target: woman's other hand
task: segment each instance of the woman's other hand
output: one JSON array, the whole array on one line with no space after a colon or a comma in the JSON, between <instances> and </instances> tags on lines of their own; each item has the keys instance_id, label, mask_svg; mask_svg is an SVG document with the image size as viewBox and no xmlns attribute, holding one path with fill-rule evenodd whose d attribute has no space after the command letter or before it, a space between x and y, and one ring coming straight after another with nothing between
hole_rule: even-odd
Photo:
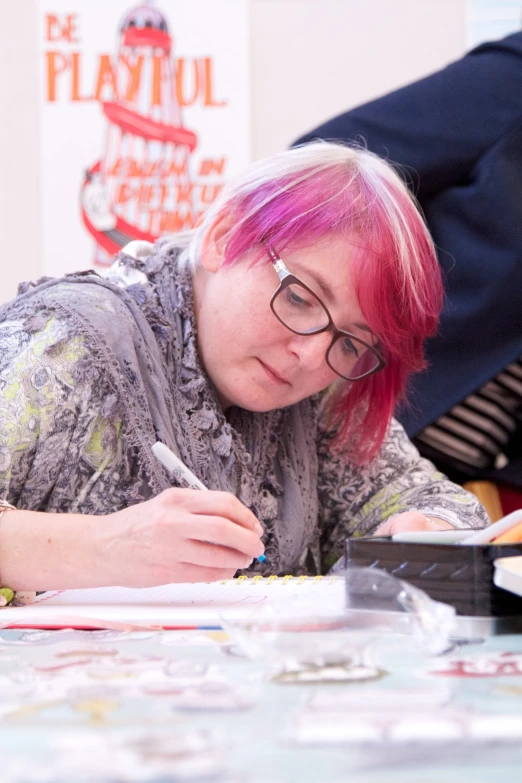
<instances>
[{"instance_id":1,"label":"woman's other hand","mask_svg":"<svg viewBox=\"0 0 522 783\"><path fill-rule=\"evenodd\" d=\"M417 511L409 511L393 516L377 528L373 535L376 536L390 536L399 532L416 531L431 531L444 530L448 529L453 530L454 528L451 524L439 518L425 515Z\"/></svg>"},{"instance_id":2,"label":"woman's other hand","mask_svg":"<svg viewBox=\"0 0 522 783\"><path fill-rule=\"evenodd\" d=\"M127 508L101 518L95 543L101 559L100 566L110 579L105 583L133 587L143 587L178 582L212 581L232 578L238 569L247 568L255 558L263 554L262 527L251 511L230 493L217 491L202 492L197 490L171 488L151 500Z\"/></svg>"}]
</instances>

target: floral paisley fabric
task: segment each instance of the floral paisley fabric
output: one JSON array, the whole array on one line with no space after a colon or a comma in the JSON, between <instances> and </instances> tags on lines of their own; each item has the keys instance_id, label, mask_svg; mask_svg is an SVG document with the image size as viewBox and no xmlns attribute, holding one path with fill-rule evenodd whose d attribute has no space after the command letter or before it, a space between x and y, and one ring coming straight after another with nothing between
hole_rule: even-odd
<instances>
[{"instance_id":1,"label":"floral paisley fabric","mask_svg":"<svg viewBox=\"0 0 522 783\"><path fill-rule=\"evenodd\" d=\"M209 488L233 492L258 516L265 529L266 563L253 565L249 571L280 573L323 573L340 557L345 536L369 533L391 515L414 508L443 517L457 526L484 525L487 515L474 497L447 480L416 452L399 425L393 422L379 458L365 468L355 468L329 447L332 436L322 421L320 399L310 399L285 409L261 414L233 408L226 418L198 359L191 276L180 262L177 252L167 253L150 245L138 259L122 253L105 278L89 271L21 287L18 297L0 309L0 496L20 508L54 512L79 512L102 515L148 499L175 483L153 456L151 446L158 439L166 443Z\"/></svg>"}]
</instances>

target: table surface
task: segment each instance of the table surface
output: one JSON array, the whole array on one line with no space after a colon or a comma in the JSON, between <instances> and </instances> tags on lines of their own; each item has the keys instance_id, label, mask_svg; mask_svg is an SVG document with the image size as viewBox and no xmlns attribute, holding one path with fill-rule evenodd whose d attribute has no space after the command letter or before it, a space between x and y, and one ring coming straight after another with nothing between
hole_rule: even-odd
<instances>
[{"instance_id":1,"label":"table surface","mask_svg":"<svg viewBox=\"0 0 522 783\"><path fill-rule=\"evenodd\" d=\"M391 742L387 740L333 744L298 743L290 737L302 714L323 726L325 716L305 702L320 697L333 705L348 695L362 705L379 689L385 698L385 691L448 693L451 700L438 711L477 711L485 715L518 716L522 726L522 636L501 636L458 647L438 658L427 658L414 651L410 637L380 637L375 658L386 671L378 679L332 684L284 684L268 681L267 666L240 655L223 632L188 631L123 633L108 631L4 631L0 631L0 762L2 783L75 783L81 781L112 783L195 780L236 782L321 781L435 783L497 781L519 781L522 758L522 733L506 742L474 741ZM357 705L340 709L338 721L360 716ZM201 694L205 704L183 701L188 692ZM454 676L429 673L440 667L454 671ZM225 704L220 703L219 685L233 690L225 693ZM205 700L217 698L213 710Z\"/></svg>"}]
</instances>

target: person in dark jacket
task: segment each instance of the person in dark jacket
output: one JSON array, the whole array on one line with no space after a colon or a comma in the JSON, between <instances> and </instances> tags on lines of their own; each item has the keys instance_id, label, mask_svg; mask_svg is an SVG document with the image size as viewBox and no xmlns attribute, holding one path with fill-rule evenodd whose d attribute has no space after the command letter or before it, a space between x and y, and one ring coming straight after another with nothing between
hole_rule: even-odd
<instances>
[{"instance_id":1,"label":"person in dark jacket","mask_svg":"<svg viewBox=\"0 0 522 783\"><path fill-rule=\"evenodd\" d=\"M422 451L456 478L491 477L522 485L522 439L520 435L522 388L522 232L522 31L502 39L480 45L462 58L430 76L338 116L300 138L296 144L316 139L357 141L395 164L416 194L435 241L446 284L446 301L438 335L427 344L428 370L416 376L411 385L409 399L412 404L402 411L401 420Z\"/></svg>"}]
</instances>

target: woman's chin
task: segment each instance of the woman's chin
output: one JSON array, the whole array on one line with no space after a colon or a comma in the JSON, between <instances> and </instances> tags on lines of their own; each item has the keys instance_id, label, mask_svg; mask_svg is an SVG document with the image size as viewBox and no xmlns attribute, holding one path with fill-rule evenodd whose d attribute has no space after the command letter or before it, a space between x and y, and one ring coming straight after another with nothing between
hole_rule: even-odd
<instances>
[{"instance_id":1,"label":"woman's chin","mask_svg":"<svg viewBox=\"0 0 522 783\"><path fill-rule=\"evenodd\" d=\"M284 403L272 401L253 400L250 398L243 399L239 398L233 402L230 407L234 406L253 413L264 413L286 407L292 403Z\"/></svg>"},{"instance_id":2,"label":"woman's chin","mask_svg":"<svg viewBox=\"0 0 522 783\"><path fill-rule=\"evenodd\" d=\"M239 391L236 389L228 395L219 395L223 410L227 410L232 407L237 407L255 413L263 413L287 407L295 402L295 400L283 399L284 395L271 395L261 389L257 393L252 384L249 388Z\"/></svg>"}]
</instances>

